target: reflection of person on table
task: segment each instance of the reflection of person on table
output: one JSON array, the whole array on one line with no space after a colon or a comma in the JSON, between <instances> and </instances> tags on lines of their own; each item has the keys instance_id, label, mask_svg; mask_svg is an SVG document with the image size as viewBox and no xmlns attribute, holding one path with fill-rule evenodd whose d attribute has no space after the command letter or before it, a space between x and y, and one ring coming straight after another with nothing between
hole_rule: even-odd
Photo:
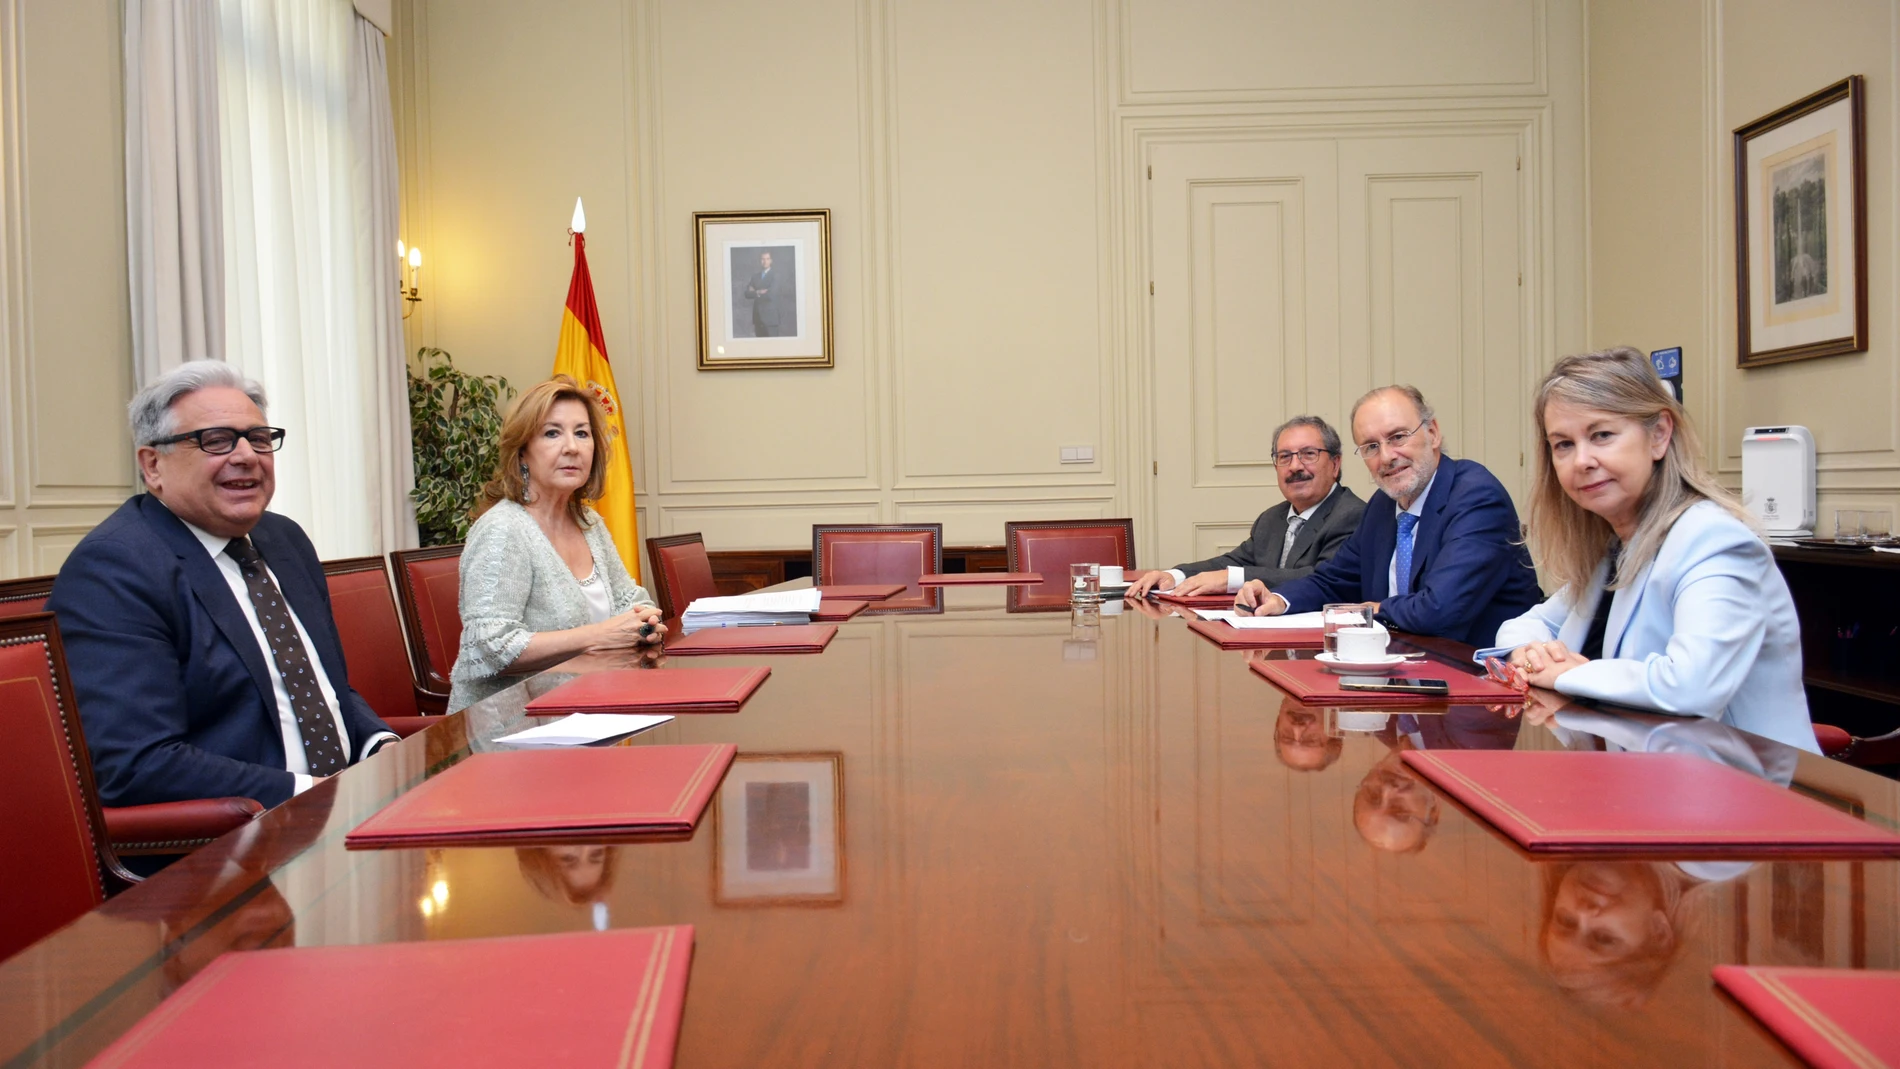
<instances>
[{"instance_id":1,"label":"reflection of person on table","mask_svg":"<svg viewBox=\"0 0 1900 1069\"><path fill-rule=\"evenodd\" d=\"M517 861L524 878L540 893L552 901L583 905L604 900L614 885L616 849L610 846L594 844L517 848Z\"/></svg>"},{"instance_id":2,"label":"reflection of person on table","mask_svg":"<svg viewBox=\"0 0 1900 1069\"><path fill-rule=\"evenodd\" d=\"M760 255L760 271L754 274L744 288L744 296L752 302L752 322L755 337L775 337L779 324L779 314L775 301L774 290L780 278L772 272L772 253L763 251Z\"/></svg>"},{"instance_id":3,"label":"reflection of person on table","mask_svg":"<svg viewBox=\"0 0 1900 1069\"><path fill-rule=\"evenodd\" d=\"M1748 862L1647 862L1593 861L1551 863L1542 870L1543 900L1539 950L1552 979L1569 995L1594 1004L1629 1008L1641 1005L1653 994L1681 950L1691 929L1706 914L1713 884L1739 876L1753 866Z\"/></svg>"},{"instance_id":4,"label":"reflection of person on table","mask_svg":"<svg viewBox=\"0 0 1900 1069\"><path fill-rule=\"evenodd\" d=\"M1124 597L1139 600L1153 588L1187 596L1237 592L1245 581L1255 578L1273 587L1303 577L1332 556L1356 528L1365 504L1340 482L1341 441L1336 431L1317 416L1296 416L1275 430L1272 449L1278 485L1285 500L1262 513L1255 522L1248 539L1229 552L1204 561L1182 564L1171 570L1150 572L1131 585Z\"/></svg>"},{"instance_id":5,"label":"reflection of person on table","mask_svg":"<svg viewBox=\"0 0 1900 1069\"><path fill-rule=\"evenodd\" d=\"M1379 487L1366 504L1358 526L1334 556L1308 576L1274 588L1252 579L1239 590L1235 605L1267 615L1316 611L1326 603L1376 602L1380 620L1399 630L1475 643L1489 642L1500 624L1532 607L1540 596L1530 558L1522 543L1516 508L1499 480L1477 461L1443 457L1441 431L1430 406L1414 386L1393 385L1372 390L1356 403L1349 418L1356 450Z\"/></svg>"},{"instance_id":6,"label":"reflection of person on table","mask_svg":"<svg viewBox=\"0 0 1900 1069\"><path fill-rule=\"evenodd\" d=\"M1325 729L1323 711L1305 706L1290 696L1283 699L1275 725L1275 752L1282 764L1295 771L1321 771L1337 761L1343 749L1343 738L1337 735L1329 735Z\"/></svg>"},{"instance_id":7,"label":"reflection of person on table","mask_svg":"<svg viewBox=\"0 0 1900 1069\"><path fill-rule=\"evenodd\" d=\"M1619 348L1562 358L1537 392L1533 414L1541 437L1529 532L1544 571L1560 586L1556 595L1498 628L1496 643L1535 685L1562 693L1679 715L1705 716L1802 749L1818 752L1803 687L1799 626L1789 589L1769 550L1735 499L1707 473L1693 426L1642 352Z\"/></svg>"},{"instance_id":8,"label":"reflection of person on table","mask_svg":"<svg viewBox=\"0 0 1900 1069\"><path fill-rule=\"evenodd\" d=\"M1399 746L1376 763L1363 779L1353 799L1353 818L1355 827L1366 842L1376 848L1395 853L1417 853L1425 848L1440 821L1440 807L1437 797L1430 787L1404 764L1401 755L1412 743L1402 739Z\"/></svg>"}]
</instances>

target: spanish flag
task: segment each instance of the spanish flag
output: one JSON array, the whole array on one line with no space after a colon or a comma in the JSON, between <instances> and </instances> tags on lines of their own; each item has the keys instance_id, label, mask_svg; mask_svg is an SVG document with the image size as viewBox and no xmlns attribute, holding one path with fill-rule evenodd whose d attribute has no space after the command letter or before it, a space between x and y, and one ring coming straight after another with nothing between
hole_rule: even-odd
<instances>
[{"instance_id":1,"label":"spanish flag","mask_svg":"<svg viewBox=\"0 0 1900 1069\"><path fill-rule=\"evenodd\" d=\"M567 374L594 394L605 411L614 445L608 463L603 496L591 504L603 519L630 574L639 580L639 552L630 446L626 436L619 393L609 360L584 248L583 222L578 201L573 235L574 265L553 366L553 375Z\"/></svg>"}]
</instances>

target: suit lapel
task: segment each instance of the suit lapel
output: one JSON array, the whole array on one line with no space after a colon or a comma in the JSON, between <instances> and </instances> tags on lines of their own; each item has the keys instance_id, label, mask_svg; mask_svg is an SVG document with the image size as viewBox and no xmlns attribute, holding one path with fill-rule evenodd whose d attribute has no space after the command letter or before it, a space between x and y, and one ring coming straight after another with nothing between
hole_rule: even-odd
<instances>
[{"instance_id":1,"label":"suit lapel","mask_svg":"<svg viewBox=\"0 0 1900 1069\"><path fill-rule=\"evenodd\" d=\"M192 532L153 495L141 495L142 512L179 559L195 596L243 662L258 688L265 709L275 718L274 690L259 642L218 566Z\"/></svg>"},{"instance_id":2,"label":"suit lapel","mask_svg":"<svg viewBox=\"0 0 1900 1069\"><path fill-rule=\"evenodd\" d=\"M1431 484L1421 520L1415 531L1414 549L1407 589L1413 591L1419 590L1419 580L1428 562L1439 546L1446 523L1443 514L1450 499L1455 481L1455 460L1444 458L1436 475L1445 479L1445 487L1436 486L1435 481ZM1396 547L1396 516L1394 542Z\"/></svg>"},{"instance_id":3,"label":"suit lapel","mask_svg":"<svg viewBox=\"0 0 1900 1069\"><path fill-rule=\"evenodd\" d=\"M1366 508L1372 515L1370 554L1361 559L1363 597L1369 601L1381 601L1392 594L1389 573L1397 541L1396 502L1381 489L1374 492L1368 500Z\"/></svg>"},{"instance_id":4,"label":"suit lapel","mask_svg":"<svg viewBox=\"0 0 1900 1069\"><path fill-rule=\"evenodd\" d=\"M1653 559L1634 579L1615 592L1606 626L1602 654L1603 658L1616 658L1621 639L1642 599L1647 581L1654 567ZM1611 592L1605 590L1605 596L1611 596Z\"/></svg>"},{"instance_id":5,"label":"suit lapel","mask_svg":"<svg viewBox=\"0 0 1900 1069\"><path fill-rule=\"evenodd\" d=\"M1305 558L1312 555L1317 537L1317 529L1331 509L1334 499L1340 495L1336 488L1332 494L1317 507L1312 515L1306 518L1294 535L1292 551L1285 556L1288 567L1303 567L1308 563ZM1287 516L1290 525L1292 510L1289 502Z\"/></svg>"}]
</instances>

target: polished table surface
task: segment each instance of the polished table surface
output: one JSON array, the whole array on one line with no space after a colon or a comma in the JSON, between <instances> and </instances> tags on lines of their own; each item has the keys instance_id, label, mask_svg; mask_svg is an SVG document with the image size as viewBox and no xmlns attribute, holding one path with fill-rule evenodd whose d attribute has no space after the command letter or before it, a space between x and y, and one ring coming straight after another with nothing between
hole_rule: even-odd
<instances>
[{"instance_id":1,"label":"polished table surface","mask_svg":"<svg viewBox=\"0 0 1900 1069\"><path fill-rule=\"evenodd\" d=\"M570 676L552 672L501 694L295 798L0 966L0 1065L81 1065L223 950L474 937L678 923L696 925L697 942L678 1057L679 1066L829 1065L1787 1065L1792 1056L1709 982L1711 964L1729 962L1893 968L1900 957L1899 862L1537 862L1404 771L1398 747L1598 748L1602 745L1704 750L1890 827L1900 812L1893 782L1703 722L1536 707L1519 717L1473 708L1417 717L1304 709L1175 619L1124 612L1081 627L1066 613L1009 613L1000 587L946 590L942 614L859 616L820 655L678 659L673 665L770 664L773 675L740 714L685 716L631 743L736 742L742 757L691 840L550 851L483 848L347 852L343 835L401 791L525 723L519 705ZM361 996L428 1013L429 992L365 989ZM539 977L494 976L531 994Z\"/></svg>"}]
</instances>

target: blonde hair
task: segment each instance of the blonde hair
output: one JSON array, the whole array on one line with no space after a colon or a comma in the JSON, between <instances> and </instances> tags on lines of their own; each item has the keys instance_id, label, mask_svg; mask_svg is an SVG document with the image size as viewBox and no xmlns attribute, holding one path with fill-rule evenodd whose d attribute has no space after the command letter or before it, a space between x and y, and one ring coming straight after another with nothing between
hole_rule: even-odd
<instances>
[{"instance_id":1,"label":"blonde hair","mask_svg":"<svg viewBox=\"0 0 1900 1069\"><path fill-rule=\"evenodd\" d=\"M1555 470L1545 417L1549 403L1555 401L1636 420L1652 433L1666 413L1673 420L1673 434L1644 491L1634 533L1621 552L1612 589L1629 583L1651 563L1673 525L1687 509L1704 500L1713 501L1747 524L1750 520L1732 493L1718 485L1704 465L1699 440L1685 410L1665 387L1644 353L1627 346L1560 358L1539 387L1533 404L1538 444L1534 488L1529 510L1528 534L1544 572L1559 587L1578 593L1589 584L1615 536L1609 521L1579 506L1564 490Z\"/></svg>"},{"instance_id":2,"label":"blonde hair","mask_svg":"<svg viewBox=\"0 0 1900 1069\"><path fill-rule=\"evenodd\" d=\"M525 448L545 422L555 404L569 399L582 403L587 413L594 448L587 482L567 500L567 514L579 526L586 528L586 503L601 498L614 439L604 411L597 398L568 375L558 375L523 392L508 415L500 433L496 469L490 480L482 487L478 501L471 511L471 518L478 518L501 500L526 501L527 481L523 473Z\"/></svg>"},{"instance_id":3,"label":"blonde hair","mask_svg":"<svg viewBox=\"0 0 1900 1069\"><path fill-rule=\"evenodd\" d=\"M1580 1001L1601 1006L1634 1008L1648 1001L1674 963L1705 908L1689 908L1707 894L1694 894L1703 886L1669 862L1552 862L1542 869L1542 901L1538 948L1546 972L1562 991ZM1562 884L1571 871L1586 864L1605 865L1623 870L1632 885L1647 891L1652 907L1667 919L1663 929L1616 961L1559 965L1551 952L1556 902Z\"/></svg>"}]
</instances>

